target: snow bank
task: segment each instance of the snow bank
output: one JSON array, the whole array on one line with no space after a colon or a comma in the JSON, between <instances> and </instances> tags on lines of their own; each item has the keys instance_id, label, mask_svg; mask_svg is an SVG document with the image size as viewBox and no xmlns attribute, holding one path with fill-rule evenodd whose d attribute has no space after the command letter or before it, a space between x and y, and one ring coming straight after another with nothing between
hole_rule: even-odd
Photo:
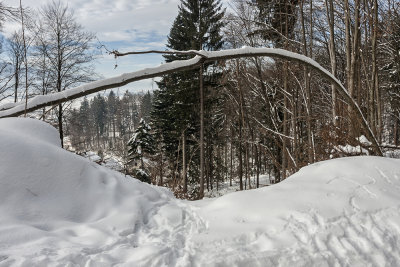
<instances>
[{"instance_id":1,"label":"snow bank","mask_svg":"<svg viewBox=\"0 0 400 267\"><path fill-rule=\"evenodd\" d=\"M108 266L119 263L129 266L159 266L163 264L174 265L184 253L184 244L177 228L182 229L186 226L181 224L184 213L169 191L144 184L136 180L100 166L88 160L60 148L58 133L54 128L43 122L31 119L0 119L0 266ZM191 215L184 215L189 219Z\"/></svg>"},{"instance_id":2,"label":"snow bank","mask_svg":"<svg viewBox=\"0 0 400 267\"><path fill-rule=\"evenodd\" d=\"M207 253L207 260L202 263L207 266L267 266L400 266L400 160L375 157L354 157L331 160L314 164L304 168L279 184L251 191L245 191L229 194L207 203L198 203L200 215L208 222L208 230L198 237L200 254Z\"/></svg>"},{"instance_id":3,"label":"snow bank","mask_svg":"<svg viewBox=\"0 0 400 267\"><path fill-rule=\"evenodd\" d=\"M230 193L219 198L192 202L176 200L170 192L164 189L148 185L105 168L60 148L57 131L45 123L30 119L0 119L0 266L253 266L400 266L400 160L375 157L363 157L343 158L322 162L308 166L279 184L250 191Z\"/></svg>"}]
</instances>

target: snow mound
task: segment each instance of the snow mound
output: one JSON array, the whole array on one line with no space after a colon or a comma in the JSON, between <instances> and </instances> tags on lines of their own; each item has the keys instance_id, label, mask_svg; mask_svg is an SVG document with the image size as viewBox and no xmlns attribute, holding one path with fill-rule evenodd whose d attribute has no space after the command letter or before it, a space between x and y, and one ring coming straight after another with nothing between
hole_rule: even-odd
<instances>
[{"instance_id":1,"label":"snow mound","mask_svg":"<svg viewBox=\"0 0 400 267\"><path fill-rule=\"evenodd\" d=\"M279 184L251 191L245 191L229 194L207 203L197 204L201 207L200 214L208 223L208 232L199 236L199 251L209 254L203 264L210 266L359 266L400 266L400 160L377 157L362 157L343 158L321 162L306 167Z\"/></svg>"},{"instance_id":2,"label":"snow mound","mask_svg":"<svg viewBox=\"0 0 400 267\"><path fill-rule=\"evenodd\" d=\"M98 165L84 158L62 149L55 129L47 124L33 119L13 119L0 119L0 266L108 266L119 263L128 266L149 266L174 265L181 261L184 266L185 243L181 233L187 228L187 232L196 231L196 227L188 227L194 222L200 221L187 209L183 210L178 202L168 190L151 186Z\"/></svg>"},{"instance_id":3,"label":"snow mound","mask_svg":"<svg viewBox=\"0 0 400 267\"><path fill-rule=\"evenodd\" d=\"M30 119L0 119L0 266L352 266L400 266L400 160L367 156L331 160L310 165L279 184L255 190L231 193L218 198L192 202L178 200L167 190L146 184L108 169L60 148L57 131L45 123Z\"/></svg>"}]
</instances>

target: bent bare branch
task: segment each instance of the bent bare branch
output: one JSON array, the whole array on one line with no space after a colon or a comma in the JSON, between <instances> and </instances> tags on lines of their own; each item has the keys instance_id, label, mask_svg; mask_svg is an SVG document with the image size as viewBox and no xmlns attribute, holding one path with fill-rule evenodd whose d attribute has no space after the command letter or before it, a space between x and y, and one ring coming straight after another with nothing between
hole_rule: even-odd
<instances>
[{"instance_id":1,"label":"bent bare branch","mask_svg":"<svg viewBox=\"0 0 400 267\"><path fill-rule=\"evenodd\" d=\"M135 52L121 53L117 52L116 56L120 56L143 53L183 54L192 55L197 55L193 58L188 60L176 61L170 63L166 63L157 67L145 69L140 71L123 74L112 78L94 82L71 89L48 95L34 97L28 103L26 111L30 112L43 107L58 104L100 91L118 87L137 81L164 75L169 73L197 68L203 63L238 58L249 57L266 56L274 58L280 58L301 63L311 67L336 86L338 90L356 113L357 117L364 129L368 139L372 141L375 153L382 156L382 152L379 146L376 138L355 100L350 96L347 90L336 77L329 72L312 59L299 54L281 49L243 47L245 48L219 51L198 51L194 50L186 51L157 51ZM21 104L8 109L0 111L0 118L5 117L19 116L24 113L24 105ZM0 105L0 110L5 109Z\"/></svg>"}]
</instances>

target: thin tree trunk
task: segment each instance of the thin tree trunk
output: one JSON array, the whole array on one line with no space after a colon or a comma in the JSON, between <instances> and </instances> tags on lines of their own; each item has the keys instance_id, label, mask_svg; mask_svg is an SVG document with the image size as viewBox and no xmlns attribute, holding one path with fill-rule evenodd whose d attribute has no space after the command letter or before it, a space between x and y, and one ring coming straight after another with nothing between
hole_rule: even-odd
<instances>
[{"instance_id":1,"label":"thin tree trunk","mask_svg":"<svg viewBox=\"0 0 400 267\"><path fill-rule=\"evenodd\" d=\"M313 140L312 123L312 112L311 89L311 84L312 74L309 68L307 68L306 86L307 104L308 111L307 118L307 131L308 145L309 143L308 150L308 155L309 163L313 163L316 159L315 158L315 148ZM313 56L313 5L313 1L311 0L310 3L310 37L309 54L312 59ZM307 43L305 40L305 49L307 49Z\"/></svg>"},{"instance_id":2,"label":"thin tree trunk","mask_svg":"<svg viewBox=\"0 0 400 267\"><path fill-rule=\"evenodd\" d=\"M258 144L255 144L254 146L255 152L255 156L254 154L255 159L256 171L256 188L259 188L259 176L260 172L259 155L259 149Z\"/></svg>"},{"instance_id":3,"label":"thin tree trunk","mask_svg":"<svg viewBox=\"0 0 400 267\"><path fill-rule=\"evenodd\" d=\"M18 95L19 79L19 60L17 55L16 59L15 70L14 77L15 81L14 88L14 102L15 104L18 100Z\"/></svg>"},{"instance_id":4,"label":"thin tree trunk","mask_svg":"<svg viewBox=\"0 0 400 267\"><path fill-rule=\"evenodd\" d=\"M287 137L289 133L288 120L288 111L287 113L288 105L288 99L287 95L288 89L288 70L289 66L287 61L285 61L283 67L283 91L284 91L283 95L284 99L283 116L283 134ZM287 138L283 138L282 141L282 163L281 167L282 175L282 180L286 179L286 174L288 162L287 157L288 157L287 152ZM285 17L285 37L284 47L286 51L288 48L288 8L289 3L284 4L286 8Z\"/></svg>"},{"instance_id":5,"label":"thin tree trunk","mask_svg":"<svg viewBox=\"0 0 400 267\"><path fill-rule=\"evenodd\" d=\"M241 119L238 120L240 120L239 125L239 144L238 149L239 149L238 153L239 159L239 165L238 172L240 186L240 190L243 190L243 166L242 149L242 126Z\"/></svg>"},{"instance_id":6,"label":"thin tree trunk","mask_svg":"<svg viewBox=\"0 0 400 267\"><path fill-rule=\"evenodd\" d=\"M25 108L24 117L26 117L28 101L28 68L27 53L27 49L25 36L24 17L22 5L22 0L20 0L20 5L21 21L22 33L24 48L24 56L25 74Z\"/></svg>"},{"instance_id":7,"label":"thin tree trunk","mask_svg":"<svg viewBox=\"0 0 400 267\"><path fill-rule=\"evenodd\" d=\"M359 29L360 25L360 0L355 0L355 7L354 5L355 13L355 18L353 31L352 46L351 54L350 73L348 88L349 94L352 98L354 98L356 82L358 78L357 76L358 70L356 69L357 63L359 56L359 45L360 35L359 37L360 31ZM355 116L353 108L350 104L349 107L349 116L351 122L349 131L350 133L350 138L355 137L356 129L354 123L354 118ZM346 1L348 5L348 0L346 0Z\"/></svg>"},{"instance_id":8,"label":"thin tree trunk","mask_svg":"<svg viewBox=\"0 0 400 267\"><path fill-rule=\"evenodd\" d=\"M61 144L62 149L64 147L63 136L64 138L63 133L63 129L62 114L63 116L62 111L62 104L59 104L58 107L58 117L59 133Z\"/></svg>"},{"instance_id":9,"label":"thin tree trunk","mask_svg":"<svg viewBox=\"0 0 400 267\"><path fill-rule=\"evenodd\" d=\"M228 144L226 143L225 142L224 149L224 169L223 182L227 181L228 177L228 150L227 152L228 148Z\"/></svg>"},{"instance_id":10,"label":"thin tree trunk","mask_svg":"<svg viewBox=\"0 0 400 267\"><path fill-rule=\"evenodd\" d=\"M163 160L162 151L160 154L160 165L159 176L160 174L159 186L163 186Z\"/></svg>"},{"instance_id":11,"label":"thin tree trunk","mask_svg":"<svg viewBox=\"0 0 400 267\"><path fill-rule=\"evenodd\" d=\"M347 87L350 97L353 98L353 89L351 75L351 57L352 53L351 36L351 32L350 11L349 4L348 0L345 0L344 6L345 16L345 35L346 57L346 79ZM348 109L348 121L349 119L348 125L349 135L352 136L352 127L351 123L352 119L352 108L349 104Z\"/></svg>"},{"instance_id":12,"label":"thin tree trunk","mask_svg":"<svg viewBox=\"0 0 400 267\"><path fill-rule=\"evenodd\" d=\"M204 98L203 77L203 64L201 64L200 67L199 77L200 85L200 137L200 167L200 194L199 196L201 200L204 196Z\"/></svg>"},{"instance_id":13,"label":"thin tree trunk","mask_svg":"<svg viewBox=\"0 0 400 267\"><path fill-rule=\"evenodd\" d=\"M376 103L376 114L377 116L376 135L379 142L381 140L382 126L382 111L381 94L379 86L378 70L377 65L377 48L378 14L378 2L379 1L375 0L372 2L374 3L373 8L373 21L374 21L373 25L372 50L373 80L373 85L375 89Z\"/></svg>"},{"instance_id":14,"label":"thin tree trunk","mask_svg":"<svg viewBox=\"0 0 400 267\"><path fill-rule=\"evenodd\" d=\"M183 189L184 193L187 193L187 178L186 161L186 138L185 131L182 131L182 169L183 169L182 173Z\"/></svg>"},{"instance_id":15,"label":"thin tree trunk","mask_svg":"<svg viewBox=\"0 0 400 267\"><path fill-rule=\"evenodd\" d=\"M221 178L221 167L219 163L216 167L216 189L218 192L219 188L219 181ZM220 151L221 149L219 145L217 147L217 159L220 159L221 155L221 151ZM219 162L223 162L221 161L223 160L219 161Z\"/></svg>"},{"instance_id":16,"label":"thin tree trunk","mask_svg":"<svg viewBox=\"0 0 400 267\"><path fill-rule=\"evenodd\" d=\"M399 118L395 117L394 130L393 129L394 134L393 132L394 138L394 144L397 148L398 144L398 119Z\"/></svg>"},{"instance_id":17,"label":"thin tree trunk","mask_svg":"<svg viewBox=\"0 0 400 267\"><path fill-rule=\"evenodd\" d=\"M337 72L336 49L335 40L334 17L334 9L333 0L329 0L329 3L325 0L326 10L328 20L330 37L329 42L329 50L331 66L331 70L332 74L336 77L337 76ZM332 116L333 126L338 127L339 125L337 109L337 96L336 87L334 83L331 84L332 104Z\"/></svg>"},{"instance_id":18,"label":"thin tree trunk","mask_svg":"<svg viewBox=\"0 0 400 267\"><path fill-rule=\"evenodd\" d=\"M233 140L233 130L230 131L232 131L232 135L230 145L230 186L232 186L233 174L233 142L232 144Z\"/></svg>"},{"instance_id":19,"label":"thin tree trunk","mask_svg":"<svg viewBox=\"0 0 400 267\"><path fill-rule=\"evenodd\" d=\"M248 142L246 142L245 153L245 163L246 161L245 170L245 178L248 183L248 186L250 190L251 188L251 184L249 172L249 147ZM246 191L246 188L245 189Z\"/></svg>"}]
</instances>

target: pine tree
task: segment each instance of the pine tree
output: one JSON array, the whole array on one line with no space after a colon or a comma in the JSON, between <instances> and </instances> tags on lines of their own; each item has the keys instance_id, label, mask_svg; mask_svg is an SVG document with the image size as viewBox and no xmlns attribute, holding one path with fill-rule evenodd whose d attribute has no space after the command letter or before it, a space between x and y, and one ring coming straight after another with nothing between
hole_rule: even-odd
<instances>
[{"instance_id":1,"label":"pine tree","mask_svg":"<svg viewBox=\"0 0 400 267\"><path fill-rule=\"evenodd\" d=\"M184 186L185 187L187 181L186 174L186 167L185 157L186 153L192 153L198 149L197 144L200 117L199 110L199 74L198 70L193 70L165 75L158 84L160 90L155 93L155 98L153 107L152 118L154 124L161 137L167 157L171 163L173 174L175 169L182 170ZM169 34L167 47L176 50L218 50L222 48L223 44L223 39L220 32L223 25L222 19L224 15L224 11L220 0L182 0L178 15L175 20ZM166 55L166 62L190 58L186 55ZM215 72L214 64L210 64L204 67L204 72L211 77L206 80L212 80L210 73ZM195 174L199 171L195 166L189 169ZM192 163L196 164L198 157L193 159ZM182 161L175 160L178 156L182 157Z\"/></svg>"},{"instance_id":2,"label":"pine tree","mask_svg":"<svg viewBox=\"0 0 400 267\"><path fill-rule=\"evenodd\" d=\"M153 155L155 150L154 144L154 140L152 134L150 133L151 129L149 125L145 121L144 119L141 119L138 127L135 131L133 136L128 142L128 156L131 162L139 159L141 164L140 168L136 170L136 177L140 180L150 183L150 178L145 168L143 158L147 156Z\"/></svg>"}]
</instances>

